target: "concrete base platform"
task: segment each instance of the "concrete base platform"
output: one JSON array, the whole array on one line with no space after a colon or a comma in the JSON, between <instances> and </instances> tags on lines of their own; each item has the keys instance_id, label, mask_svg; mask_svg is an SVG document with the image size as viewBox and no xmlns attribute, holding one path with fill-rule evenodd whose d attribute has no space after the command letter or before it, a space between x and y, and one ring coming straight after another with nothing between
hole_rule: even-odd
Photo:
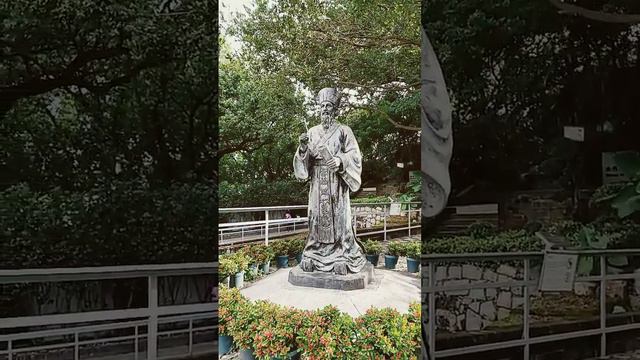
<instances>
[{"instance_id":1,"label":"concrete base platform","mask_svg":"<svg viewBox=\"0 0 640 360\"><path fill-rule=\"evenodd\" d=\"M355 317L364 314L370 307L379 308L391 307L402 313L407 313L410 303L420 301L421 281L419 274L412 274L405 272L374 268L374 281L363 289L349 291L298 286L288 283L289 274L293 269L281 269L254 283L241 290L242 294L250 300L265 300L285 306L306 310L314 310L322 308L328 305L334 305L340 310Z\"/></svg>"},{"instance_id":2,"label":"concrete base platform","mask_svg":"<svg viewBox=\"0 0 640 360\"><path fill-rule=\"evenodd\" d=\"M301 269L300 266L296 266L290 270L288 280L292 285L318 288L342 290L348 291L352 290L363 289L374 281L374 274L373 265L367 262L362 270L358 273L352 273L344 275L338 275L330 273L316 271L312 272L306 272Z\"/></svg>"}]
</instances>

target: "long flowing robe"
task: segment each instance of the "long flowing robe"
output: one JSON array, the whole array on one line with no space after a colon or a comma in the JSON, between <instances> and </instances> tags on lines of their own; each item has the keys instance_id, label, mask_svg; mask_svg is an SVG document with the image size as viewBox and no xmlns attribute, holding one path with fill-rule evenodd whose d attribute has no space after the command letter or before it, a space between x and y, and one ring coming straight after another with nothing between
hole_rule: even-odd
<instances>
[{"instance_id":1,"label":"long flowing robe","mask_svg":"<svg viewBox=\"0 0 640 360\"><path fill-rule=\"evenodd\" d=\"M453 149L452 120L452 108L443 73L432 46L423 28L422 37L422 48L421 71L422 80L421 97L421 118L422 122L421 145L422 150L421 167L423 174L423 216L428 218L437 216L446 206L451 189L451 183L449 175L449 166Z\"/></svg>"},{"instance_id":2,"label":"long flowing robe","mask_svg":"<svg viewBox=\"0 0 640 360\"><path fill-rule=\"evenodd\" d=\"M356 241L351 212L349 192L358 190L361 184L362 159L358 145L351 129L346 125L335 123L326 131L321 125L315 126L309 130L309 141L306 151L302 152L300 148L297 149L293 162L295 177L301 180L310 180L308 215L309 221L309 233L303 253L303 259L313 260L315 270L326 272L333 271L335 264L343 262L351 273L360 272L366 263L363 251ZM341 159L341 166L336 173L328 167L319 148L324 143L331 156Z\"/></svg>"}]
</instances>

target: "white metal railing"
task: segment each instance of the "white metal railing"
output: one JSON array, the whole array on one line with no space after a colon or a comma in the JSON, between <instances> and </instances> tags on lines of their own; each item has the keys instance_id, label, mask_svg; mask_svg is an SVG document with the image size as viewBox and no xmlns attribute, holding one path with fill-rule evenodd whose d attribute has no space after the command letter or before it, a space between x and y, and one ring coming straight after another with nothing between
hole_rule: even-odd
<instances>
[{"instance_id":1,"label":"white metal railing","mask_svg":"<svg viewBox=\"0 0 640 360\"><path fill-rule=\"evenodd\" d=\"M599 295L599 327L594 329L581 330L541 336L531 336L530 332L531 289L538 285L537 281L531 279L531 260L543 261L544 252L485 253L457 254L438 254L422 256L423 296L427 297L427 314L426 323L428 348L431 360L452 356L471 354L478 354L486 351L513 348L523 348L523 360L530 360L530 346L536 344L549 343L561 340L600 335L600 356L605 357L607 353L606 342L608 334L625 331L640 329L640 323L607 326L606 299L607 281L638 279L640 275L632 273L607 274L607 257L624 255L631 256L640 256L640 249L617 249L613 250L568 250L554 251L554 253L569 254L599 258L600 274L595 276L577 276L574 282L598 282L600 287ZM523 307L523 331L520 339L439 350L436 346L437 325L436 320L436 293L446 291L498 288L522 287L524 300ZM493 261L522 261L524 271L522 280L488 282L472 282L467 284L445 285L436 285L436 266L454 263L475 262Z\"/></svg>"},{"instance_id":2,"label":"white metal railing","mask_svg":"<svg viewBox=\"0 0 640 360\"><path fill-rule=\"evenodd\" d=\"M288 206L249 207L241 208L219 208L219 214L224 214L260 212L264 214L264 220L237 222L220 223L218 232L219 244L223 246L249 242L260 242L269 243L270 237L298 233L308 229L308 217L297 217L289 219L271 219L271 213L275 211L308 209L308 205L292 205ZM407 226L400 226L388 227L388 219L391 214L391 202L374 204L356 203L351 203L353 220L359 215L357 208L383 207L378 213L383 216L382 230L364 231L360 232L356 225L356 232L358 236L365 236L383 234L385 241L389 232L407 231L410 237L412 230L421 228L421 202L406 202L398 203L401 207L401 214L407 215Z\"/></svg>"},{"instance_id":3,"label":"white metal railing","mask_svg":"<svg viewBox=\"0 0 640 360\"><path fill-rule=\"evenodd\" d=\"M186 352L192 356L194 352L194 333L216 329L215 325L194 326L194 322L217 319L217 302L180 305L158 306L158 277L164 277L217 274L217 263L186 263L184 264L146 265L45 269L0 270L0 284L80 281L114 279L147 278L148 288L148 307L129 309L95 311L59 314L0 318L0 329L10 334L0 335L0 344L5 343L5 350L0 350L0 355L6 355L8 360L12 360L17 354L44 351L53 351L68 348L74 348L74 359L79 359L80 346L114 343L132 341L134 348L134 358L139 359L139 340L146 337L146 359L153 360L158 359L158 337L182 334L187 334L189 341ZM74 341L25 347L13 347L16 341L41 339L55 336L72 337ZM134 329L134 335L124 335L86 340L81 340L82 334L119 330ZM187 323L189 328L165 331L159 331L158 324ZM54 329L20 331L21 328L52 326L66 326ZM118 321L110 324L90 324L104 321ZM146 334L139 331L142 326L147 328ZM212 343L210 353L216 352ZM210 282L215 286L215 278Z\"/></svg>"}]
</instances>

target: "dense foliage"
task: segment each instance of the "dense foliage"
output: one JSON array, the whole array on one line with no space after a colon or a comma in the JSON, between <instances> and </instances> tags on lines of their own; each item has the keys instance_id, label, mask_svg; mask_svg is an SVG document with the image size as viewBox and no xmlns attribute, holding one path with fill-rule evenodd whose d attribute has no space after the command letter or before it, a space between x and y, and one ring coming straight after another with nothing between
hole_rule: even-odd
<instances>
[{"instance_id":1,"label":"dense foliage","mask_svg":"<svg viewBox=\"0 0 640 360\"><path fill-rule=\"evenodd\" d=\"M82 192L57 189L39 192L24 185L10 188L0 193L0 226L2 238L0 242L0 262L3 268L63 267L78 266L117 265L147 263L211 261L214 257L213 237L216 232L216 226L209 216L215 212L215 193L211 185L176 185L166 188L152 189L135 183L120 182L102 187L96 187Z\"/></svg>"},{"instance_id":2,"label":"dense foliage","mask_svg":"<svg viewBox=\"0 0 640 360\"><path fill-rule=\"evenodd\" d=\"M255 356L260 359L270 359L277 356L285 356L291 352L298 350L303 354L303 358L319 360L330 359L417 359L420 346L420 331L421 323L419 303L411 304L409 313L402 314L392 309L370 309L364 314L355 319L331 306L314 311L306 311L284 307L264 301L252 302L243 297L237 289L228 289L223 287L220 292L219 327L221 334L233 337L235 343L239 348L253 350Z\"/></svg>"},{"instance_id":3,"label":"dense foliage","mask_svg":"<svg viewBox=\"0 0 640 360\"><path fill-rule=\"evenodd\" d=\"M128 263L201 261L212 260L216 237L215 218L217 204L215 195L216 153L217 2L199 1L186 2L138 0L120 3L85 0L66 0L54 2L10 1L0 5L0 175L1 266L20 267L123 264Z\"/></svg>"},{"instance_id":4,"label":"dense foliage","mask_svg":"<svg viewBox=\"0 0 640 360\"><path fill-rule=\"evenodd\" d=\"M455 149L451 167L453 182L458 189L485 182L506 190L510 187L551 186L597 186L600 182L600 152L638 149L637 135L640 131L638 93L630 90L640 78L639 25L607 23L561 13L550 1L534 1L522 0L497 2L477 0L424 0L422 20L437 53L453 100ZM592 10L602 10L612 13L640 13L638 3L618 0L596 1L573 1ZM563 139L563 129L565 125L585 126L586 146ZM606 121L613 134L601 132Z\"/></svg>"},{"instance_id":5,"label":"dense foliage","mask_svg":"<svg viewBox=\"0 0 640 360\"><path fill-rule=\"evenodd\" d=\"M236 37L243 47L235 53L229 51L223 58L221 66L221 187L221 194L245 194L249 198L221 196L221 206L255 205L254 196L262 204L305 203L307 194L294 184L291 165L299 134L305 131L304 122L312 126L320 121L312 113L313 103L308 96L327 86L338 86L350 94L343 101L340 120L353 129L363 155L363 184L374 186L391 179L400 182L406 181L409 169L417 169L419 165L419 97L419 28L417 4L409 1L393 2L334 1L322 3L310 0L282 0L271 2L259 0L248 12L230 21L228 34ZM300 197L283 196L264 187L263 182L281 184L290 183L290 193ZM397 162L412 163L401 170L396 167Z\"/></svg>"}]
</instances>

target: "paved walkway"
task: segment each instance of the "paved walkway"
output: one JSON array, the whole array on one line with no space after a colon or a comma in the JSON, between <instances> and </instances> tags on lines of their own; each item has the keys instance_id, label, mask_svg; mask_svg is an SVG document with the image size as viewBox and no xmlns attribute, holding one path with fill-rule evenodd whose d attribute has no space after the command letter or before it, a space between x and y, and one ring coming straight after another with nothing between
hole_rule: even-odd
<instances>
[{"instance_id":1,"label":"paved walkway","mask_svg":"<svg viewBox=\"0 0 640 360\"><path fill-rule=\"evenodd\" d=\"M315 310L330 304L335 305L338 309L355 317L363 314L371 307L381 308L386 307L394 308L403 314L408 311L410 303L420 301L420 293L421 279L419 275L397 270L389 270L379 267L374 270L376 281L367 288L360 290L346 291L295 286L288 282L288 276L290 269L280 269L273 273L241 290L241 293L251 300L266 300L279 304L306 310ZM398 269L406 269L406 265L399 262Z\"/></svg>"}]
</instances>

